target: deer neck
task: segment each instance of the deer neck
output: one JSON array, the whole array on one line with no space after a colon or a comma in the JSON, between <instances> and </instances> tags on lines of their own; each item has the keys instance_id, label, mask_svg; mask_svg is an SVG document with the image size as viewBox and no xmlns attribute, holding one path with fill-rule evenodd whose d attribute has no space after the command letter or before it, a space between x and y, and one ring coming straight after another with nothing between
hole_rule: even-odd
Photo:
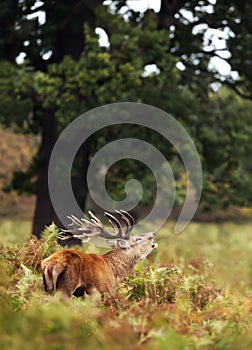
<instances>
[{"instance_id":1,"label":"deer neck","mask_svg":"<svg viewBox=\"0 0 252 350\"><path fill-rule=\"evenodd\" d=\"M105 259L112 269L116 278L122 279L126 277L134 267L139 260L138 254L134 254L128 251L117 248L116 248L111 251L103 255L104 259Z\"/></svg>"}]
</instances>

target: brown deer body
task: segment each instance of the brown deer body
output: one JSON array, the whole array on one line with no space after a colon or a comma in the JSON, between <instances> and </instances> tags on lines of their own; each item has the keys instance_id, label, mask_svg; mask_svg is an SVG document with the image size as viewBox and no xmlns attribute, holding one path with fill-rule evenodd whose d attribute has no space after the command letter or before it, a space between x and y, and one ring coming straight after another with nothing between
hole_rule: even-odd
<instances>
[{"instance_id":1,"label":"brown deer body","mask_svg":"<svg viewBox=\"0 0 252 350\"><path fill-rule=\"evenodd\" d=\"M127 227L122 227L120 221L110 214L105 213L115 230L114 234L109 233L104 227L100 220L91 213L93 224L85 219L79 220L71 216L72 223L75 227L70 234L60 236L61 239L81 238L87 240L98 235L105 238L109 239L108 244L115 249L103 255L89 254L85 254L79 251L71 249L63 249L54 253L40 263L43 276L44 290L51 294L57 290L62 292L63 295L70 297L73 295L80 296L86 293L89 294L96 288L102 294L106 292L112 294L118 285L130 272L136 264L142 260L154 250L158 245L154 243L155 235L153 232L130 237L130 233L133 227L134 221L130 214L126 212L120 211L119 213Z\"/></svg>"}]
</instances>

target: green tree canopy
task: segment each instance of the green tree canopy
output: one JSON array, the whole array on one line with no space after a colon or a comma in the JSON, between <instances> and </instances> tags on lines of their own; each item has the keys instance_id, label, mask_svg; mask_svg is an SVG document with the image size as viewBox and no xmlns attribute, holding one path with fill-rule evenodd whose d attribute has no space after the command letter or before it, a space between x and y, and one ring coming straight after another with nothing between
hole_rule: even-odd
<instances>
[{"instance_id":1,"label":"green tree canopy","mask_svg":"<svg viewBox=\"0 0 252 350\"><path fill-rule=\"evenodd\" d=\"M2 2L0 52L1 62L0 93L0 122L5 125L14 125L22 132L30 132L41 135L41 145L33 163L27 173L16 172L11 186L20 191L36 192L37 198L33 232L39 235L44 225L57 220L50 201L47 183L47 172L51 152L60 132L77 116L95 107L112 102L130 101L148 103L171 113L185 126L197 145L203 163L205 178L205 190L202 201L208 207L219 208L231 203L242 205L250 205L251 194L249 190L251 166L246 156L250 149L251 124L250 120L251 106L223 89L213 94L213 83L219 82L230 86L241 95L249 97L251 80L249 68L251 64L250 47L250 24L246 22L249 4L241 6L238 1L227 2L211 1L161 1L161 9L156 15L152 10L141 14L129 9L121 15L125 1L114 1L112 7L100 6L103 1L73 1L70 6L67 2L35 1L15 1ZM84 207L87 190L85 176L90 158L96 150L115 136L122 137L133 135L147 140L161 150L173 166L177 182L177 205L182 203L186 184L182 174L183 170L178 161L179 155L159 136L144 129L130 128L126 131L119 128L104 131L83 145L77 156L76 169L73 173L73 187L78 203ZM144 198L144 203L149 203L155 194L153 180L145 169L130 162L126 167L119 164L110 170L111 180L108 186L115 195L123 196L123 188L120 181L136 174L145 183L148 190ZM211 58L220 56L223 50L214 47L214 38L208 35L210 29L226 34L225 49L230 55L221 58L230 64L232 71L237 71L236 80L232 74L225 77L211 68ZM97 26L104 29L108 36L109 46L100 47L98 35L94 33ZM26 55L23 64L15 64L16 57L22 52ZM34 15L39 10L44 13L46 19L43 23ZM145 71L148 65L153 65L157 69L151 74Z\"/></svg>"}]
</instances>

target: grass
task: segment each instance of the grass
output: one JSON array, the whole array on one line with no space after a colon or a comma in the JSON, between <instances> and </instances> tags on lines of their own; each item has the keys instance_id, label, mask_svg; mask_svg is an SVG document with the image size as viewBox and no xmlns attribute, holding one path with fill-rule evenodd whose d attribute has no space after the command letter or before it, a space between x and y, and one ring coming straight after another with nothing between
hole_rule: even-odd
<instances>
[{"instance_id":1,"label":"grass","mask_svg":"<svg viewBox=\"0 0 252 350\"><path fill-rule=\"evenodd\" d=\"M31 221L27 219L26 220L18 219L9 219L9 218L0 221L0 240L1 242L10 243L18 243L20 244L29 238L31 230Z\"/></svg>"},{"instance_id":2,"label":"grass","mask_svg":"<svg viewBox=\"0 0 252 350\"><path fill-rule=\"evenodd\" d=\"M145 261L139 264L118 290L118 294L112 302L103 302L97 292L87 299L73 298L68 301L62 300L59 294L49 296L43 292L41 275L39 265L41 259L59 248L56 242L56 227L51 227L45 231L44 237L39 241L28 237L30 226L28 222L23 223L5 220L0 225L1 232L0 253L0 337L1 349L74 349L155 349L187 350L250 349L252 345L252 248L251 231L252 223L234 223L206 224L192 223L181 235L173 235L173 223L166 224L157 235L159 246ZM99 248L89 245L77 249L90 252L104 252Z\"/></svg>"}]
</instances>

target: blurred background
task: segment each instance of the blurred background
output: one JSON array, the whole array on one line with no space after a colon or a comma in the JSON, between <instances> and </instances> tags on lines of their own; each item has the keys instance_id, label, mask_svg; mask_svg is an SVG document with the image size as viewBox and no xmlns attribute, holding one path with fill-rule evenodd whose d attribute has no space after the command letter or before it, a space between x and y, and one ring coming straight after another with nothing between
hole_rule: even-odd
<instances>
[{"instance_id":1,"label":"blurred background","mask_svg":"<svg viewBox=\"0 0 252 350\"><path fill-rule=\"evenodd\" d=\"M130 1L74 0L70 1L2 0L0 7L0 122L0 234L4 239L13 240L22 239L33 233L39 237L44 227L53 221L60 225L51 203L47 184L48 178L47 173L51 152L59 134L77 116L91 109L108 103L128 101L146 103L162 109L176 118L186 129L196 145L202 163L204 180L202 196L199 209L195 217L196 221L231 221L238 224L246 219L246 238L250 228L252 197L252 25L251 17L252 5L249 1L201 0L196 1L176 0L146 0ZM72 184L76 199L83 211L92 207L88 193L86 178L89 161L96 152L107 143L118 138L133 137L148 141L162 152L171 165L176 181L176 194L175 207L170 219L176 219L185 197L187 181L182 163L176 149L158 134L140 126L114 126L100 131L85 142L77 153L72 172ZM142 183L144 191L142 201L135 210L137 216L144 216L155 199L155 181L150 171L141 163L131 160L122 160L110 168L107 177L107 188L113 199L122 200L125 196L124 186L127 179L136 178ZM164 180L164 185L169 196L169 185Z\"/></svg>"}]
</instances>

